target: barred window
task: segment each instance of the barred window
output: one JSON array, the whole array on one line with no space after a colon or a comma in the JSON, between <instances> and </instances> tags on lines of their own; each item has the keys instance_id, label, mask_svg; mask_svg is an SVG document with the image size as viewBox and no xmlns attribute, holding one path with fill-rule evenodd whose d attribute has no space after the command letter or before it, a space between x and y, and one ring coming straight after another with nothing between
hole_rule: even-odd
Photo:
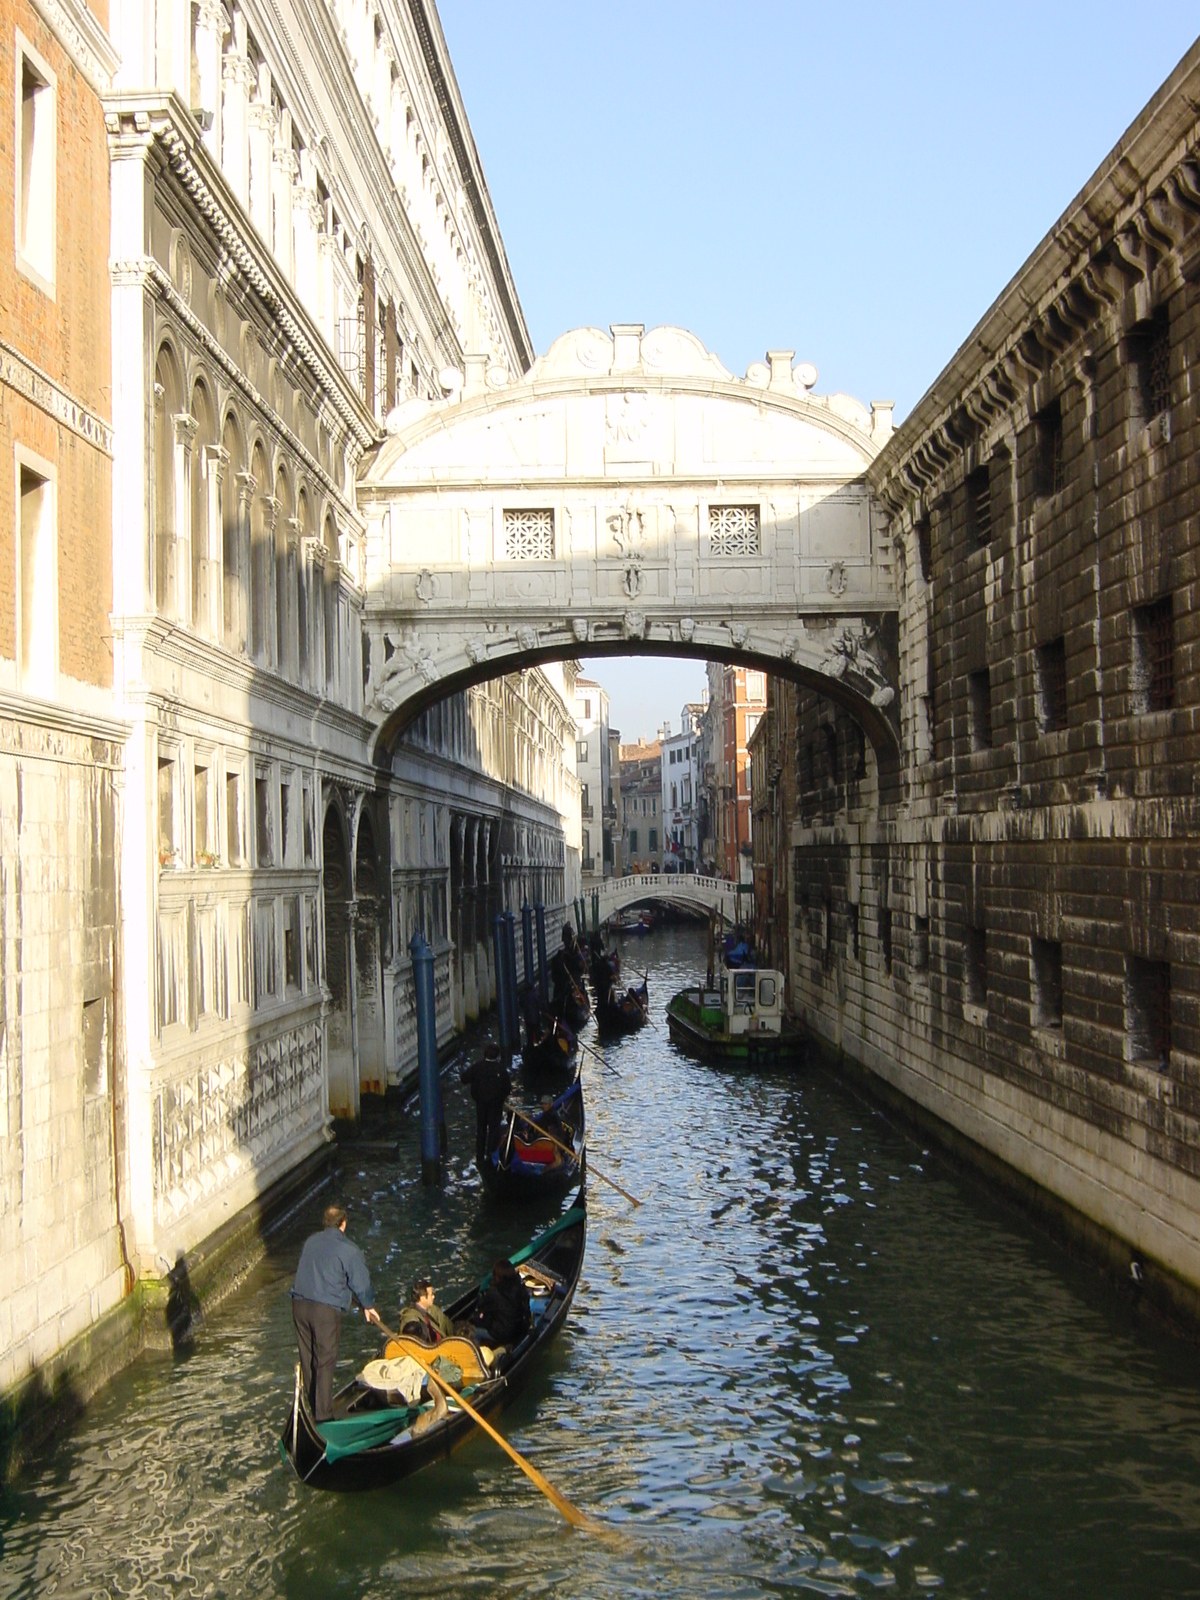
<instances>
[{"instance_id":1,"label":"barred window","mask_svg":"<svg viewBox=\"0 0 1200 1600\"><path fill-rule=\"evenodd\" d=\"M1153 604L1135 609L1133 613L1133 640L1132 687L1136 707L1143 712L1157 712L1171 709L1174 704L1174 649L1172 600L1169 595Z\"/></svg>"},{"instance_id":2,"label":"barred window","mask_svg":"<svg viewBox=\"0 0 1200 1600\"><path fill-rule=\"evenodd\" d=\"M972 472L966 480L967 494L968 522L973 542L976 547L983 547L989 543L992 533L992 507L989 468L985 465Z\"/></svg>"},{"instance_id":3,"label":"barred window","mask_svg":"<svg viewBox=\"0 0 1200 1600\"><path fill-rule=\"evenodd\" d=\"M759 509L757 505L709 506L710 554L715 557L736 557L760 554L760 528Z\"/></svg>"},{"instance_id":4,"label":"barred window","mask_svg":"<svg viewBox=\"0 0 1200 1600\"><path fill-rule=\"evenodd\" d=\"M503 514L505 558L512 560L553 560L555 555L554 542L554 515L551 509L521 510L506 509Z\"/></svg>"},{"instance_id":5,"label":"barred window","mask_svg":"<svg viewBox=\"0 0 1200 1600\"><path fill-rule=\"evenodd\" d=\"M1040 647L1037 652L1041 728L1043 732L1058 731L1067 727L1067 670L1064 638L1060 637Z\"/></svg>"},{"instance_id":6,"label":"barred window","mask_svg":"<svg viewBox=\"0 0 1200 1600\"><path fill-rule=\"evenodd\" d=\"M1061 401L1056 399L1044 408L1035 418L1036 450L1034 494L1038 498L1049 498L1059 493L1064 488L1065 474L1063 425Z\"/></svg>"},{"instance_id":7,"label":"barred window","mask_svg":"<svg viewBox=\"0 0 1200 1600\"><path fill-rule=\"evenodd\" d=\"M915 529L918 557L922 579L927 583L930 581L932 568L931 545L931 530L929 518L923 518L916 524Z\"/></svg>"},{"instance_id":8,"label":"barred window","mask_svg":"<svg viewBox=\"0 0 1200 1600\"><path fill-rule=\"evenodd\" d=\"M1149 422L1168 410L1170 402L1170 327L1168 310L1163 306L1150 319L1136 328L1130 338L1130 351L1136 363L1138 384L1138 396L1142 418Z\"/></svg>"},{"instance_id":9,"label":"barred window","mask_svg":"<svg viewBox=\"0 0 1200 1600\"><path fill-rule=\"evenodd\" d=\"M971 747L975 751L990 749L993 744L990 674L987 668L968 674L968 687Z\"/></svg>"},{"instance_id":10,"label":"barred window","mask_svg":"<svg viewBox=\"0 0 1200 1600\"><path fill-rule=\"evenodd\" d=\"M1150 1062L1164 1070L1169 1067L1171 1048L1171 996L1170 963L1127 957L1125 986L1126 1035L1129 1060Z\"/></svg>"}]
</instances>

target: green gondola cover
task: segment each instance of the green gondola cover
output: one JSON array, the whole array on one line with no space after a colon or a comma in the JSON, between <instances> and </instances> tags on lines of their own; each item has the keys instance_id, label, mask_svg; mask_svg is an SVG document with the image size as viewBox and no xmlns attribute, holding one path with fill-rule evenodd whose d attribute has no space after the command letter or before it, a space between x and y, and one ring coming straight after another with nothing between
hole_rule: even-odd
<instances>
[{"instance_id":1,"label":"green gondola cover","mask_svg":"<svg viewBox=\"0 0 1200 1600\"><path fill-rule=\"evenodd\" d=\"M360 1416L322 1422L317 1425L318 1431L325 1442L325 1458L330 1464L367 1449L384 1445L409 1426L419 1413L419 1409L405 1408L371 1411Z\"/></svg>"}]
</instances>

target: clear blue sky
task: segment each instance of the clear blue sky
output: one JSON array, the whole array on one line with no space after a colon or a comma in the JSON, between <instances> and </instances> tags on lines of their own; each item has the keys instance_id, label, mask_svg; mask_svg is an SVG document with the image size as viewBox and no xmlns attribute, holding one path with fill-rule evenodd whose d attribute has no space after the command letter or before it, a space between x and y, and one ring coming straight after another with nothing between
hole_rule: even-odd
<instances>
[{"instance_id":1,"label":"clear blue sky","mask_svg":"<svg viewBox=\"0 0 1200 1600\"><path fill-rule=\"evenodd\" d=\"M902 418L1189 47L1200 15L1185 3L1133 7L1108 3L836 5L652 0L440 0L439 10L534 344L539 351L569 327L621 321L680 324L693 330L737 374L769 348L790 347L819 368L818 391L844 390L864 400L893 399ZM698 691L702 669L695 664L610 661L596 664L623 735L648 734Z\"/></svg>"}]
</instances>

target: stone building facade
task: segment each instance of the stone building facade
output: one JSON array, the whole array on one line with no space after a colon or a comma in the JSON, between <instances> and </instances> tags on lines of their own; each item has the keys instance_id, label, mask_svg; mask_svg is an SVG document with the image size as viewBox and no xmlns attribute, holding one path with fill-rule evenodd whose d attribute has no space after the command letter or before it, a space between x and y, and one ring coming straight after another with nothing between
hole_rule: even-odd
<instances>
[{"instance_id":1,"label":"stone building facade","mask_svg":"<svg viewBox=\"0 0 1200 1600\"><path fill-rule=\"evenodd\" d=\"M1193 470L1200 446L1200 146L1200 47L1191 51L994 305L866 473L900 561L898 792L881 786L876 753L852 718L810 690L793 690L787 751L797 789L792 825L791 1003L817 1033L937 1118L1106 1231L1143 1262L1143 1276L1200 1288L1200 951L1196 888L1200 505Z\"/></svg>"},{"instance_id":2,"label":"stone building facade","mask_svg":"<svg viewBox=\"0 0 1200 1600\"><path fill-rule=\"evenodd\" d=\"M661 813L662 767L661 740L649 742L641 737L638 742L620 746L620 757L622 857L627 873L661 871L663 863L663 827Z\"/></svg>"}]
</instances>

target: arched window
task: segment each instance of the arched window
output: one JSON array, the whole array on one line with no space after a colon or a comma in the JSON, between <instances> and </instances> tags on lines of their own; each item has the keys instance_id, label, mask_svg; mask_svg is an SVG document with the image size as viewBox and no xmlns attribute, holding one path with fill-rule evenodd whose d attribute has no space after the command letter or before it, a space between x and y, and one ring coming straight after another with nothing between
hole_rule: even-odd
<instances>
[{"instance_id":1,"label":"arched window","mask_svg":"<svg viewBox=\"0 0 1200 1600\"><path fill-rule=\"evenodd\" d=\"M216 427L214 412L205 384L198 382L193 389L191 414L196 424L191 453L191 507L190 530L192 572L191 577L191 620L194 627L203 632L211 631L213 620L212 574L215 568L215 551L210 547L209 476L219 476L219 467L215 457Z\"/></svg>"},{"instance_id":2,"label":"arched window","mask_svg":"<svg viewBox=\"0 0 1200 1600\"><path fill-rule=\"evenodd\" d=\"M177 615L175 471L176 419L181 407L181 387L176 363L169 348L163 345L156 360L154 395L154 461L153 572L154 598L158 611L168 615Z\"/></svg>"},{"instance_id":3,"label":"arched window","mask_svg":"<svg viewBox=\"0 0 1200 1600\"><path fill-rule=\"evenodd\" d=\"M244 471L244 456L240 433L234 416L231 412L226 419L222 436L222 445L226 457L221 485L221 517L223 556L223 629L226 647L233 651L243 651L246 646L246 617L248 578L244 540L241 478Z\"/></svg>"},{"instance_id":4,"label":"arched window","mask_svg":"<svg viewBox=\"0 0 1200 1600\"><path fill-rule=\"evenodd\" d=\"M299 681L307 685L309 674L310 638L310 611L308 546L314 534L310 504L307 493L302 487L298 497L297 518L300 541L296 587L298 666Z\"/></svg>"},{"instance_id":5,"label":"arched window","mask_svg":"<svg viewBox=\"0 0 1200 1600\"><path fill-rule=\"evenodd\" d=\"M295 610L295 569L292 490L287 474L281 465L276 475L275 555L276 615L276 660L280 673L291 675L295 672L293 634Z\"/></svg>"},{"instance_id":6,"label":"arched window","mask_svg":"<svg viewBox=\"0 0 1200 1600\"><path fill-rule=\"evenodd\" d=\"M253 484L250 522L251 544L251 647L254 657L261 662L268 662L271 617L272 567L269 490L269 470L262 444L256 444L252 461Z\"/></svg>"}]
</instances>

